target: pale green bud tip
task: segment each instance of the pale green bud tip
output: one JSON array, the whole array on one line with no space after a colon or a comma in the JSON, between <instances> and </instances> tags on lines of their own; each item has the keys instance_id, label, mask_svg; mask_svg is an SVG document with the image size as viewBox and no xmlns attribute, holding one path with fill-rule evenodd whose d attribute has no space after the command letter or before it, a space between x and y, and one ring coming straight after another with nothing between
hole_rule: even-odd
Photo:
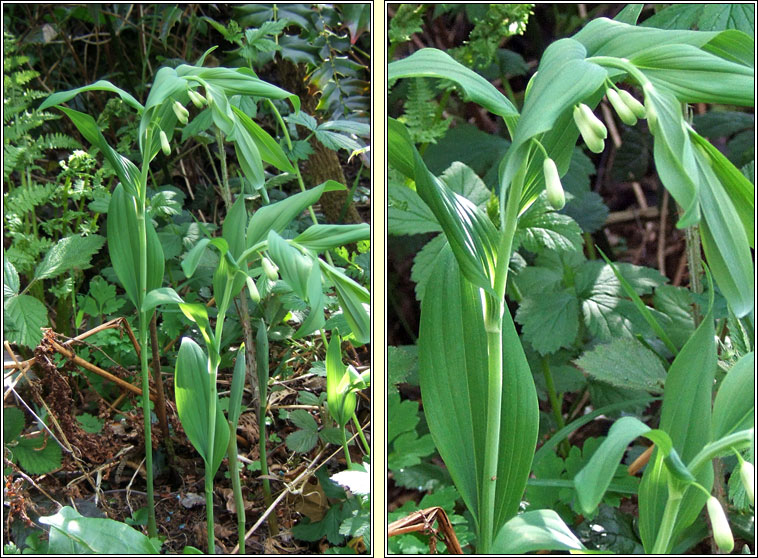
<instances>
[{"instance_id":1,"label":"pale green bud tip","mask_svg":"<svg viewBox=\"0 0 758 558\"><path fill-rule=\"evenodd\" d=\"M607 88L606 95L609 101L616 111L622 121L629 126L634 126L637 122L637 118L631 109L624 102L614 88Z\"/></svg>"},{"instance_id":2,"label":"pale green bud tip","mask_svg":"<svg viewBox=\"0 0 758 558\"><path fill-rule=\"evenodd\" d=\"M265 257L262 257L262 266L263 270L266 275L270 280L274 281L278 279L278 269L275 264Z\"/></svg>"},{"instance_id":3,"label":"pale green bud tip","mask_svg":"<svg viewBox=\"0 0 758 558\"><path fill-rule=\"evenodd\" d=\"M545 179L547 198L549 203L555 210L559 210L563 208L565 204L565 196L555 162L550 157L543 160L543 172Z\"/></svg>"},{"instance_id":4,"label":"pale green bud tip","mask_svg":"<svg viewBox=\"0 0 758 558\"><path fill-rule=\"evenodd\" d=\"M646 113L644 105L641 103L628 92L624 90L619 90L618 94L622 100L631 110L637 118L646 118Z\"/></svg>"},{"instance_id":5,"label":"pale green bud tip","mask_svg":"<svg viewBox=\"0 0 758 558\"><path fill-rule=\"evenodd\" d=\"M607 130L605 126L601 120L595 116L592 110L586 104L582 103L579 106L582 114L587 121L589 125L595 133L597 135L603 139L607 138Z\"/></svg>"},{"instance_id":6,"label":"pale green bud tip","mask_svg":"<svg viewBox=\"0 0 758 558\"><path fill-rule=\"evenodd\" d=\"M180 103L178 101L174 101L172 107L174 111L177 118L181 124L187 124L189 115L189 111Z\"/></svg>"},{"instance_id":7,"label":"pale green bud tip","mask_svg":"<svg viewBox=\"0 0 758 558\"><path fill-rule=\"evenodd\" d=\"M159 135L160 137L161 149L166 156L170 155L171 150L169 142L166 133L161 129Z\"/></svg>"},{"instance_id":8,"label":"pale green bud tip","mask_svg":"<svg viewBox=\"0 0 758 558\"><path fill-rule=\"evenodd\" d=\"M707 502L707 510L711 523L714 540L719 549L723 552L731 552L734 547L734 539L725 513L720 503L716 497L710 496Z\"/></svg>"},{"instance_id":9,"label":"pale green bud tip","mask_svg":"<svg viewBox=\"0 0 758 558\"><path fill-rule=\"evenodd\" d=\"M604 143L603 138L598 135L592 128L587 120L585 115L580 106L574 106L573 117L576 125L585 143L590 150L595 153L601 153L604 148ZM586 107L589 111L589 107L581 105Z\"/></svg>"},{"instance_id":10,"label":"pale green bud tip","mask_svg":"<svg viewBox=\"0 0 758 558\"><path fill-rule=\"evenodd\" d=\"M205 104L206 100L203 96L196 92L192 90L188 90L187 92L190 99L194 105L198 108L203 108L204 104Z\"/></svg>"},{"instance_id":11,"label":"pale green bud tip","mask_svg":"<svg viewBox=\"0 0 758 558\"><path fill-rule=\"evenodd\" d=\"M740 468L740 477L749 501L751 505L754 505L754 495L755 473L753 464L747 461L742 461Z\"/></svg>"},{"instance_id":12,"label":"pale green bud tip","mask_svg":"<svg viewBox=\"0 0 758 558\"><path fill-rule=\"evenodd\" d=\"M257 303L260 302L261 297L259 292L253 280L250 276L247 276L245 280L247 285L248 291L252 300Z\"/></svg>"}]
</instances>

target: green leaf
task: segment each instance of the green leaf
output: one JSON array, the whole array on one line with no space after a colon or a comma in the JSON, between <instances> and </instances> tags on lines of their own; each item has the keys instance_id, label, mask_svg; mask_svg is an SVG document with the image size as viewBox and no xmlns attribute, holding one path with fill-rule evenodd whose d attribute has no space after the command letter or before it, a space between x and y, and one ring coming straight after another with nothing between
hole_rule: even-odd
<instances>
[{"instance_id":1,"label":"green leaf","mask_svg":"<svg viewBox=\"0 0 758 558\"><path fill-rule=\"evenodd\" d=\"M695 27L703 31L718 31L728 29L738 29L753 37L754 33L754 5L750 4L676 4L666 7L647 19L642 25L664 29L691 29Z\"/></svg>"},{"instance_id":2,"label":"green leaf","mask_svg":"<svg viewBox=\"0 0 758 558\"><path fill-rule=\"evenodd\" d=\"M27 295L12 296L4 302L5 317L9 320L10 324L6 324L5 337L11 343L17 343L32 348L36 347L42 339L43 335L41 329L48 326L47 310L44 304L34 297Z\"/></svg>"},{"instance_id":3,"label":"green leaf","mask_svg":"<svg viewBox=\"0 0 758 558\"><path fill-rule=\"evenodd\" d=\"M426 286L431 277L438 258L442 250L447 249L449 245L444 235L438 235L423 246L421 250L415 255L411 275L412 280L416 283L415 292L416 300L423 301Z\"/></svg>"},{"instance_id":4,"label":"green leaf","mask_svg":"<svg viewBox=\"0 0 758 558\"><path fill-rule=\"evenodd\" d=\"M345 190L344 185L332 180L328 180L320 185L300 193L292 195L281 201L262 207L255 212L250 220L247 230L246 240L248 249L267 238L268 233L272 230L277 233L281 233L292 221L296 217L309 206L317 202L325 191Z\"/></svg>"},{"instance_id":5,"label":"green leaf","mask_svg":"<svg viewBox=\"0 0 758 558\"><path fill-rule=\"evenodd\" d=\"M261 155L258 147L245 127L235 120L233 129L231 133L227 134L230 140L234 141L236 155L244 175L251 183L255 190L263 189L265 180Z\"/></svg>"},{"instance_id":6,"label":"green leaf","mask_svg":"<svg viewBox=\"0 0 758 558\"><path fill-rule=\"evenodd\" d=\"M117 276L135 307L139 307L140 295L139 271L140 267L140 252L138 234L138 218L135 198L126 192L122 184L115 188L109 204L108 219L107 223L108 231L107 238L111 261ZM160 287L163 281L164 261L162 247L151 221L146 218L145 223L147 238L147 284L143 286L147 292Z\"/></svg>"},{"instance_id":7,"label":"green leaf","mask_svg":"<svg viewBox=\"0 0 758 558\"><path fill-rule=\"evenodd\" d=\"M712 389L717 362L717 352L713 317L710 311L695 332L681 350L669 368L666 379L659 428L668 434L682 460L687 464L711 439L711 411ZM655 452L645 471L640 488L640 534L645 548L648 552L653 546L661 520L668 495L667 483L664 473L663 458ZM673 543L679 531L690 525L697 517L705 503L706 497L701 491L690 488L685 494L675 527ZM699 483L709 491L713 481L713 469L705 466L696 476Z\"/></svg>"},{"instance_id":8,"label":"green leaf","mask_svg":"<svg viewBox=\"0 0 758 558\"><path fill-rule=\"evenodd\" d=\"M3 438L6 444L15 440L22 432L25 426L25 419L23 411L15 407L3 407Z\"/></svg>"},{"instance_id":9,"label":"green leaf","mask_svg":"<svg viewBox=\"0 0 758 558\"><path fill-rule=\"evenodd\" d=\"M19 277L17 271L14 266L4 254L3 261L4 274L3 289L3 297L4 299L18 294L20 287Z\"/></svg>"},{"instance_id":10,"label":"green leaf","mask_svg":"<svg viewBox=\"0 0 758 558\"><path fill-rule=\"evenodd\" d=\"M11 448L14 460L18 461L19 466L30 475L37 475L46 474L61 467L62 457L61 447L54 441L46 436L41 436L34 438L23 438L19 440L18 444Z\"/></svg>"},{"instance_id":11,"label":"green leaf","mask_svg":"<svg viewBox=\"0 0 758 558\"><path fill-rule=\"evenodd\" d=\"M246 247L245 236L248 219L244 196L240 195L229 210L222 224L222 235L228 245L230 254L236 259L239 258Z\"/></svg>"},{"instance_id":12,"label":"green leaf","mask_svg":"<svg viewBox=\"0 0 758 558\"><path fill-rule=\"evenodd\" d=\"M274 262L278 267L282 278L302 300L307 300L308 296L308 279L314 264L313 260L309 257L304 255L274 231L270 230L267 237L269 254Z\"/></svg>"},{"instance_id":13,"label":"green leaf","mask_svg":"<svg viewBox=\"0 0 758 558\"><path fill-rule=\"evenodd\" d=\"M91 433L98 433L102 431L103 425L103 421L97 417L87 413L83 413L83 414L75 417L78 422L84 431Z\"/></svg>"},{"instance_id":14,"label":"green leaf","mask_svg":"<svg viewBox=\"0 0 758 558\"><path fill-rule=\"evenodd\" d=\"M109 519L84 517L72 508L65 506L54 515L39 518L40 523L51 526L49 538L49 552L57 554L158 554L158 550L147 536L126 524Z\"/></svg>"},{"instance_id":15,"label":"green leaf","mask_svg":"<svg viewBox=\"0 0 758 558\"><path fill-rule=\"evenodd\" d=\"M465 503L475 517L479 516L479 497L482 479L487 410L487 349L480 290L464 279L450 248L444 249L425 291L422 306L419 343L419 375L425 413L432 437ZM536 442L538 426L537 396L529 367L509 312L503 317L503 384L501 420L494 520L495 530L516 514L526 483Z\"/></svg>"},{"instance_id":16,"label":"green leaf","mask_svg":"<svg viewBox=\"0 0 758 558\"><path fill-rule=\"evenodd\" d=\"M90 261L93 255L97 253L105 242L105 238L99 235L82 236L73 235L62 238L48 251L43 260L36 268L34 277L38 280L54 277L75 269L83 270L91 267Z\"/></svg>"},{"instance_id":17,"label":"green leaf","mask_svg":"<svg viewBox=\"0 0 758 558\"><path fill-rule=\"evenodd\" d=\"M694 320L692 314L692 306L694 302L691 291L684 287L677 287L670 285L662 285L655 290L653 302L656 309L666 315L670 319L661 323L664 330L677 348L683 346L695 330Z\"/></svg>"},{"instance_id":18,"label":"green leaf","mask_svg":"<svg viewBox=\"0 0 758 558\"><path fill-rule=\"evenodd\" d=\"M91 91L108 91L116 93L120 96L122 100L134 108L140 113L143 111L143 107L133 96L109 82L105 80L100 80L89 85L62 92L57 92L52 94L41 104L37 110L41 111L52 106L61 104L66 102L82 92Z\"/></svg>"},{"instance_id":19,"label":"green leaf","mask_svg":"<svg viewBox=\"0 0 758 558\"><path fill-rule=\"evenodd\" d=\"M181 264L182 269L187 277L192 277L199 264L207 246L212 240L208 238L201 238L185 256Z\"/></svg>"},{"instance_id":20,"label":"green leaf","mask_svg":"<svg viewBox=\"0 0 758 558\"><path fill-rule=\"evenodd\" d=\"M297 409L290 412L289 420L297 427L301 429L315 432L318 430L318 426L313 416L305 409Z\"/></svg>"},{"instance_id":21,"label":"green leaf","mask_svg":"<svg viewBox=\"0 0 758 558\"><path fill-rule=\"evenodd\" d=\"M388 375L387 388L389 392L396 392L397 388L397 384L407 382L410 374L415 370L417 374L418 360L416 345L408 346L387 346L387 367Z\"/></svg>"},{"instance_id":22,"label":"green leaf","mask_svg":"<svg viewBox=\"0 0 758 558\"><path fill-rule=\"evenodd\" d=\"M159 305L163 304L182 303L185 301L178 295L174 289L170 287L163 287L161 288L154 289L147 293L143 302L142 309L143 312L149 312Z\"/></svg>"},{"instance_id":23,"label":"green leaf","mask_svg":"<svg viewBox=\"0 0 758 558\"><path fill-rule=\"evenodd\" d=\"M543 249L555 251L576 251L581 250L583 244L582 231L575 221L571 217L553 211L545 197L541 196L519 219L514 240L514 250L520 246L535 253Z\"/></svg>"},{"instance_id":24,"label":"green leaf","mask_svg":"<svg viewBox=\"0 0 758 558\"><path fill-rule=\"evenodd\" d=\"M755 383L754 368L755 360L754 353L750 352L742 357L732 367L722 381L715 398L713 408L713 430L712 439L717 440L734 432L748 428L753 424L755 411L753 395L755 391Z\"/></svg>"},{"instance_id":25,"label":"green leaf","mask_svg":"<svg viewBox=\"0 0 758 558\"><path fill-rule=\"evenodd\" d=\"M204 460L211 476L217 471L226 452L230 433L228 425L217 403L216 416L214 438L214 447L210 452L208 447L209 439L208 425L209 415L209 402L211 395L209 380L208 360L203 350L190 338L184 337L176 360L175 379L175 396L178 414L185 432L195 448Z\"/></svg>"},{"instance_id":26,"label":"green leaf","mask_svg":"<svg viewBox=\"0 0 758 558\"><path fill-rule=\"evenodd\" d=\"M297 236L293 241L301 246L309 250L320 252L348 244L370 239L370 228L368 224L362 223L363 224L344 225L314 224Z\"/></svg>"},{"instance_id":27,"label":"green leaf","mask_svg":"<svg viewBox=\"0 0 758 558\"><path fill-rule=\"evenodd\" d=\"M575 536L557 513L552 510L535 510L526 512L514 517L507 522L498 533L493 543L492 552L500 554L523 554L540 550L546 550L581 551L586 549L579 539Z\"/></svg>"},{"instance_id":28,"label":"green leaf","mask_svg":"<svg viewBox=\"0 0 758 558\"><path fill-rule=\"evenodd\" d=\"M327 347L326 363L327 375L326 379L327 391L327 404L330 413L340 427L344 428L354 413L356 405L356 394L350 389L347 368L342 362L339 336L334 336Z\"/></svg>"},{"instance_id":29,"label":"green leaf","mask_svg":"<svg viewBox=\"0 0 758 558\"><path fill-rule=\"evenodd\" d=\"M357 343L369 343L371 338L371 332L369 312L371 299L368 290L348 277L341 271L318 258L321 269L334 285L340 306Z\"/></svg>"},{"instance_id":30,"label":"green leaf","mask_svg":"<svg viewBox=\"0 0 758 558\"><path fill-rule=\"evenodd\" d=\"M519 307L515 317L516 321L523 325L523 338L531 344L534 349L542 355L552 353L560 348L572 346L578 333L578 301L574 294L566 290L551 292L543 290L539 295L524 299Z\"/></svg>"},{"instance_id":31,"label":"green leaf","mask_svg":"<svg viewBox=\"0 0 758 558\"><path fill-rule=\"evenodd\" d=\"M204 305L199 303L179 303L179 308L186 317L198 325L198 327L208 347L212 347L215 346L215 338L209 322L207 311Z\"/></svg>"},{"instance_id":32,"label":"green leaf","mask_svg":"<svg viewBox=\"0 0 758 558\"><path fill-rule=\"evenodd\" d=\"M318 441L318 432L313 430L300 429L293 432L286 437L285 442L286 446L289 451L300 453L306 453L313 449Z\"/></svg>"},{"instance_id":33,"label":"green leaf","mask_svg":"<svg viewBox=\"0 0 758 558\"><path fill-rule=\"evenodd\" d=\"M235 432L241 411L242 399L246 377L246 363L245 346L243 342L237 352L230 391L229 407L228 412L228 419Z\"/></svg>"},{"instance_id":34,"label":"green leaf","mask_svg":"<svg viewBox=\"0 0 758 558\"><path fill-rule=\"evenodd\" d=\"M262 160L271 164L281 171L286 172L295 173L295 169L287 158L280 145L254 121L246 114L241 110L235 106L231 105L232 110L236 116L239 122L246 130L257 146Z\"/></svg>"},{"instance_id":35,"label":"green leaf","mask_svg":"<svg viewBox=\"0 0 758 558\"><path fill-rule=\"evenodd\" d=\"M488 81L478 74L459 63L442 51L430 48L424 48L401 60L395 61L389 64L387 77L389 82L399 78L414 77L433 77L452 81L462 88L468 99L482 106L491 112L501 116L509 123L514 123L519 113L509 100Z\"/></svg>"},{"instance_id":36,"label":"green leaf","mask_svg":"<svg viewBox=\"0 0 758 558\"><path fill-rule=\"evenodd\" d=\"M666 373L660 360L654 353L635 339L617 339L607 344L597 345L593 350L584 352L580 358L574 361L577 366L596 379L618 387L657 393L661 392L666 378Z\"/></svg>"}]
</instances>

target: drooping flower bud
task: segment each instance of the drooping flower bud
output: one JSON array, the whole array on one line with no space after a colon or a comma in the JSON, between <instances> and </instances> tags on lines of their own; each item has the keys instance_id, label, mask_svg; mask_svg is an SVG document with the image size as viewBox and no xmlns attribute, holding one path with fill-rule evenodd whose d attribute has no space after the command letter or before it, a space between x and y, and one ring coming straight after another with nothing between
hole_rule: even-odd
<instances>
[{"instance_id":1,"label":"drooping flower bud","mask_svg":"<svg viewBox=\"0 0 758 558\"><path fill-rule=\"evenodd\" d=\"M261 298L258 290L253 280L249 275L245 279L249 293L251 298L254 302L259 303Z\"/></svg>"},{"instance_id":2,"label":"drooping flower bud","mask_svg":"<svg viewBox=\"0 0 758 558\"><path fill-rule=\"evenodd\" d=\"M161 148L165 156L170 155L171 151L170 145L166 133L161 129L159 134L160 138Z\"/></svg>"},{"instance_id":3,"label":"drooping flower bud","mask_svg":"<svg viewBox=\"0 0 758 558\"><path fill-rule=\"evenodd\" d=\"M565 196L555 162L550 158L545 158L543 162L543 172L545 180L547 199L550 204L555 210L559 210L563 208L565 204Z\"/></svg>"},{"instance_id":4,"label":"drooping flower bud","mask_svg":"<svg viewBox=\"0 0 758 558\"><path fill-rule=\"evenodd\" d=\"M631 110L637 118L646 118L646 113L644 105L641 103L628 92L622 89L618 91L618 94L622 100Z\"/></svg>"},{"instance_id":5,"label":"drooping flower bud","mask_svg":"<svg viewBox=\"0 0 758 558\"><path fill-rule=\"evenodd\" d=\"M614 88L607 88L606 95L609 101L616 111L622 121L629 126L634 126L637 122L637 118L631 109L624 102Z\"/></svg>"},{"instance_id":6,"label":"drooping flower bud","mask_svg":"<svg viewBox=\"0 0 758 558\"><path fill-rule=\"evenodd\" d=\"M654 86L649 81L643 85L643 91L645 95L644 106L649 127L654 134L658 124L657 114L651 100L652 96L655 92Z\"/></svg>"},{"instance_id":7,"label":"drooping flower bud","mask_svg":"<svg viewBox=\"0 0 758 558\"><path fill-rule=\"evenodd\" d=\"M585 143L590 150L595 153L601 153L604 148L604 143L603 138L594 131L580 107L580 106L574 107L573 116L574 120Z\"/></svg>"},{"instance_id":8,"label":"drooping flower bud","mask_svg":"<svg viewBox=\"0 0 758 558\"><path fill-rule=\"evenodd\" d=\"M750 504L754 506L754 494L755 472L753 464L743 459L740 466L740 477L748 498Z\"/></svg>"},{"instance_id":9,"label":"drooping flower bud","mask_svg":"<svg viewBox=\"0 0 758 558\"><path fill-rule=\"evenodd\" d=\"M191 101L197 108L201 109L206 104L206 100L203 96L196 92L191 89L187 91L189 97Z\"/></svg>"},{"instance_id":10,"label":"drooping flower bud","mask_svg":"<svg viewBox=\"0 0 758 558\"><path fill-rule=\"evenodd\" d=\"M177 118L181 124L186 125L188 121L189 112L182 104L175 100L172 106L174 111Z\"/></svg>"},{"instance_id":11,"label":"drooping flower bud","mask_svg":"<svg viewBox=\"0 0 758 558\"><path fill-rule=\"evenodd\" d=\"M272 262L267 257L263 256L262 259L262 266L263 270L266 275L270 280L275 281L278 279L278 269L276 265Z\"/></svg>"},{"instance_id":12,"label":"drooping flower bud","mask_svg":"<svg viewBox=\"0 0 758 558\"><path fill-rule=\"evenodd\" d=\"M583 116L586 120L590 127L596 135L603 139L607 138L607 129L601 120L597 118L590 107L583 103L579 103L579 108Z\"/></svg>"},{"instance_id":13,"label":"drooping flower bud","mask_svg":"<svg viewBox=\"0 0 758 558\"><path fill-rule=\"evenodd\" d=\"M734 541L727 517L720 503L716 497L710 496L707 501L707 510L711 523L714 541L720 550L727 553L731 552L734 547Z\"/></svg>"}]
</instances>

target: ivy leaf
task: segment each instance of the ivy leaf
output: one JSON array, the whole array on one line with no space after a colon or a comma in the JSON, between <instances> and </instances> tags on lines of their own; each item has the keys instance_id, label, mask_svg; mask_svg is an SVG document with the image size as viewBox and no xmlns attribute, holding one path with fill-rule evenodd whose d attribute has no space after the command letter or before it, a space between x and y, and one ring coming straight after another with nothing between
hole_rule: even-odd
<instances>
[{"instance_id":1,"label":"ivy leaf","mask_svg":"<svg viewBox=\"0 0 758 558\"><path fill-rule=\"evenodd\" d=\"M571 346L576 338L578 331L578 312L579 308L576 295L566 290L555 292L544 292L539 296L524 299L515 316L515 320L524 326L522 332L523 338L529 342L536 351L543 355L554 352L560 348Z\"/></svg>"},{"instance_id":2,"label":"ivy leaf","mask_svg":"<svg viewBox=\"0 0 758 558\"><path fill-rule=\"evenodd\" d=\"M5 325L5 336L7 341L34 348L39 344L43 336L41 328L48 325L47 310L43 303L31 296L25 295L18 295L6 300L4 305L5 316L8 320Z\"/></svg>"},{"instance_id":3,"label":"ivy leaf","mask_svg":"<svg viewBox=\"0 0 758 558\"><path fill-rule=\"evenodd\" d=\"M73 269L86 269L91 267L90 261L93 255L98 252L105 242L105 237L98 235L83 236L73 235L64 238L51 248L43 260L37 267L34 276L37 280L54 277Z\"/></svg>"},{"instance_id":4,"label":"ivy leaf","mask_svg":"<svg viewBox=\"0 0 758 558\"><path fill-rule=\"evenodd\" d=\"M596 379L618 387L637 390L642 390L654 393L661 393L665 382L666 372L659 358L650 350L633 338L615 339L611 343L598 345L590 351L584 352L580 358L574 361L577 366Z\"/></svg>"}]
</instances>

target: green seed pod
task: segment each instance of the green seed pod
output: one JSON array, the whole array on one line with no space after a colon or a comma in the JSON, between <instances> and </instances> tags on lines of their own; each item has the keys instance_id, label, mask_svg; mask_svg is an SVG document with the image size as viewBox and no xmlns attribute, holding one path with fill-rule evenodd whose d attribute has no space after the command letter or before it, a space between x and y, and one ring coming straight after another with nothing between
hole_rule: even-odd
<instances>
[{"instance_id":1,"label":"green seed pod","mask_svg":"<svg viewBox=\"0 0 758 558\"><path fill-rule=\"evenodd\" d=\"M187 91L189 97L191 101L197 108L202 109L206 102L206 100L203 96L196 92L191 89Z\"/></svg>"},{"instance_id":2,"label":"green seed pod","mask_svg":"<svg viewBox=\"0 0 758 558\"><path fill-rule=\"evenodd\" d=\"M555 211L563 208L565 204L565 196L555 162L550 157L543 160L543 172L545 180L547 196L548 201Z\"/></svg>"},{"instance_id":3,"label":"green seed pod","mask_svg":"<svg viewBox=\"0 0 758 558\"><path fill-rule=\"evenodd\" d=\"M609 101L616 111L622 122L630 126L634 126L637 122L637 118L631 109L624 102L614 88L607 88L606 95Z\"/></svg>"},{"instance_id":4,"label":"green seed pod","mask_svg":"<svg viewBox=\"0 0 758 558\"><path fill-rule=\"evenodd\" d=\"M245 280L251 298L255 303L259 303L261 298L258 290L253 279L248 275Z\"/></svg>"},{"instance_id":5,"label":"green seed pod","mask_svg":"<svg viewBox=\"0 0 758 558\"><path fill-rule=\"evenodd\" d=\"M619 90L618 94L622 100L631 110L637 118L646 118L646 113L644 105L641 103L628 92L624 90Z\"/></svg>"},{"instance_id":6,"label":"green seed pod","mask_svg":"<svg viewBox=\"0 0 758 558\"><path fill-rule=\"evenodd\" d=\"M262 259L262 266L263 270L266 275L270 280L275 281L278 279L278 269L276 265L272 262L267 257L263 256Z\"/></svg>"},{"instance_id":7,"label":"green seed pod","mask_svg":"<svg viewBox=\"0 0 758 558\"><path fill-rule=\"evenodd\" d=\"M181 124L186 125L188 122L189 112L182 104L175 100L172 106L174 111L177 118Z\"/></svg>"},{"instance_id":8,"label":"green seed pod","mask_svg":"<svg viewBox=\"0 0 758 558\"><path fill-rule=\"evenodd\" d=\"M595 153L601 153L604 148L604 139L596 134L587 122L579 106L574 107L573 116L574 120L585 143L590 150Z\"/></svg>"},{"instance_id":9,"label":"green seed pod","mask_svg":"<svg viewBox=\"0 0 758 558\"><path fill-rule=\"evenodd\" d=\"M161 148L165 156L170 155L171 151L170 145L166 133L161 129L159 134L160 138Z\"/></svg>"},{"instance_id":10,"label":"green seed pod","mask_svg":"<svg viewBox=\"0 0 758 558\"><path fill-rule=\"evenodd\" d=\"M748 498L750 504L754 506L754 494L755 472L753 464L743 459L740 466L740 477Z\"/></svg>"},{"instance_id":11,"label":"green seed pod","mask_svg":"<svg viewBox=\"0 0 758 558\"><path fill-rule=\"evenodd\" d=\"M607 129L601 120L596 117L591 109L585 103L580 103L579 108L583 116L586 120L588 124L595 134L603 139L607 138Z\"/></svg>"},{"instance_id":12,"label":"green seed pod","mask_svg":"<svg viewBox=\"0 0 758 558\"><path fill-rule=\"evenodd\" d=\"M720 503L716 497L710 496L707 501L707 510L711 523L714 540L721 551L728 553L732 551L734 547L734 541L727 517Z\"/></svg>"}]
</instances>

